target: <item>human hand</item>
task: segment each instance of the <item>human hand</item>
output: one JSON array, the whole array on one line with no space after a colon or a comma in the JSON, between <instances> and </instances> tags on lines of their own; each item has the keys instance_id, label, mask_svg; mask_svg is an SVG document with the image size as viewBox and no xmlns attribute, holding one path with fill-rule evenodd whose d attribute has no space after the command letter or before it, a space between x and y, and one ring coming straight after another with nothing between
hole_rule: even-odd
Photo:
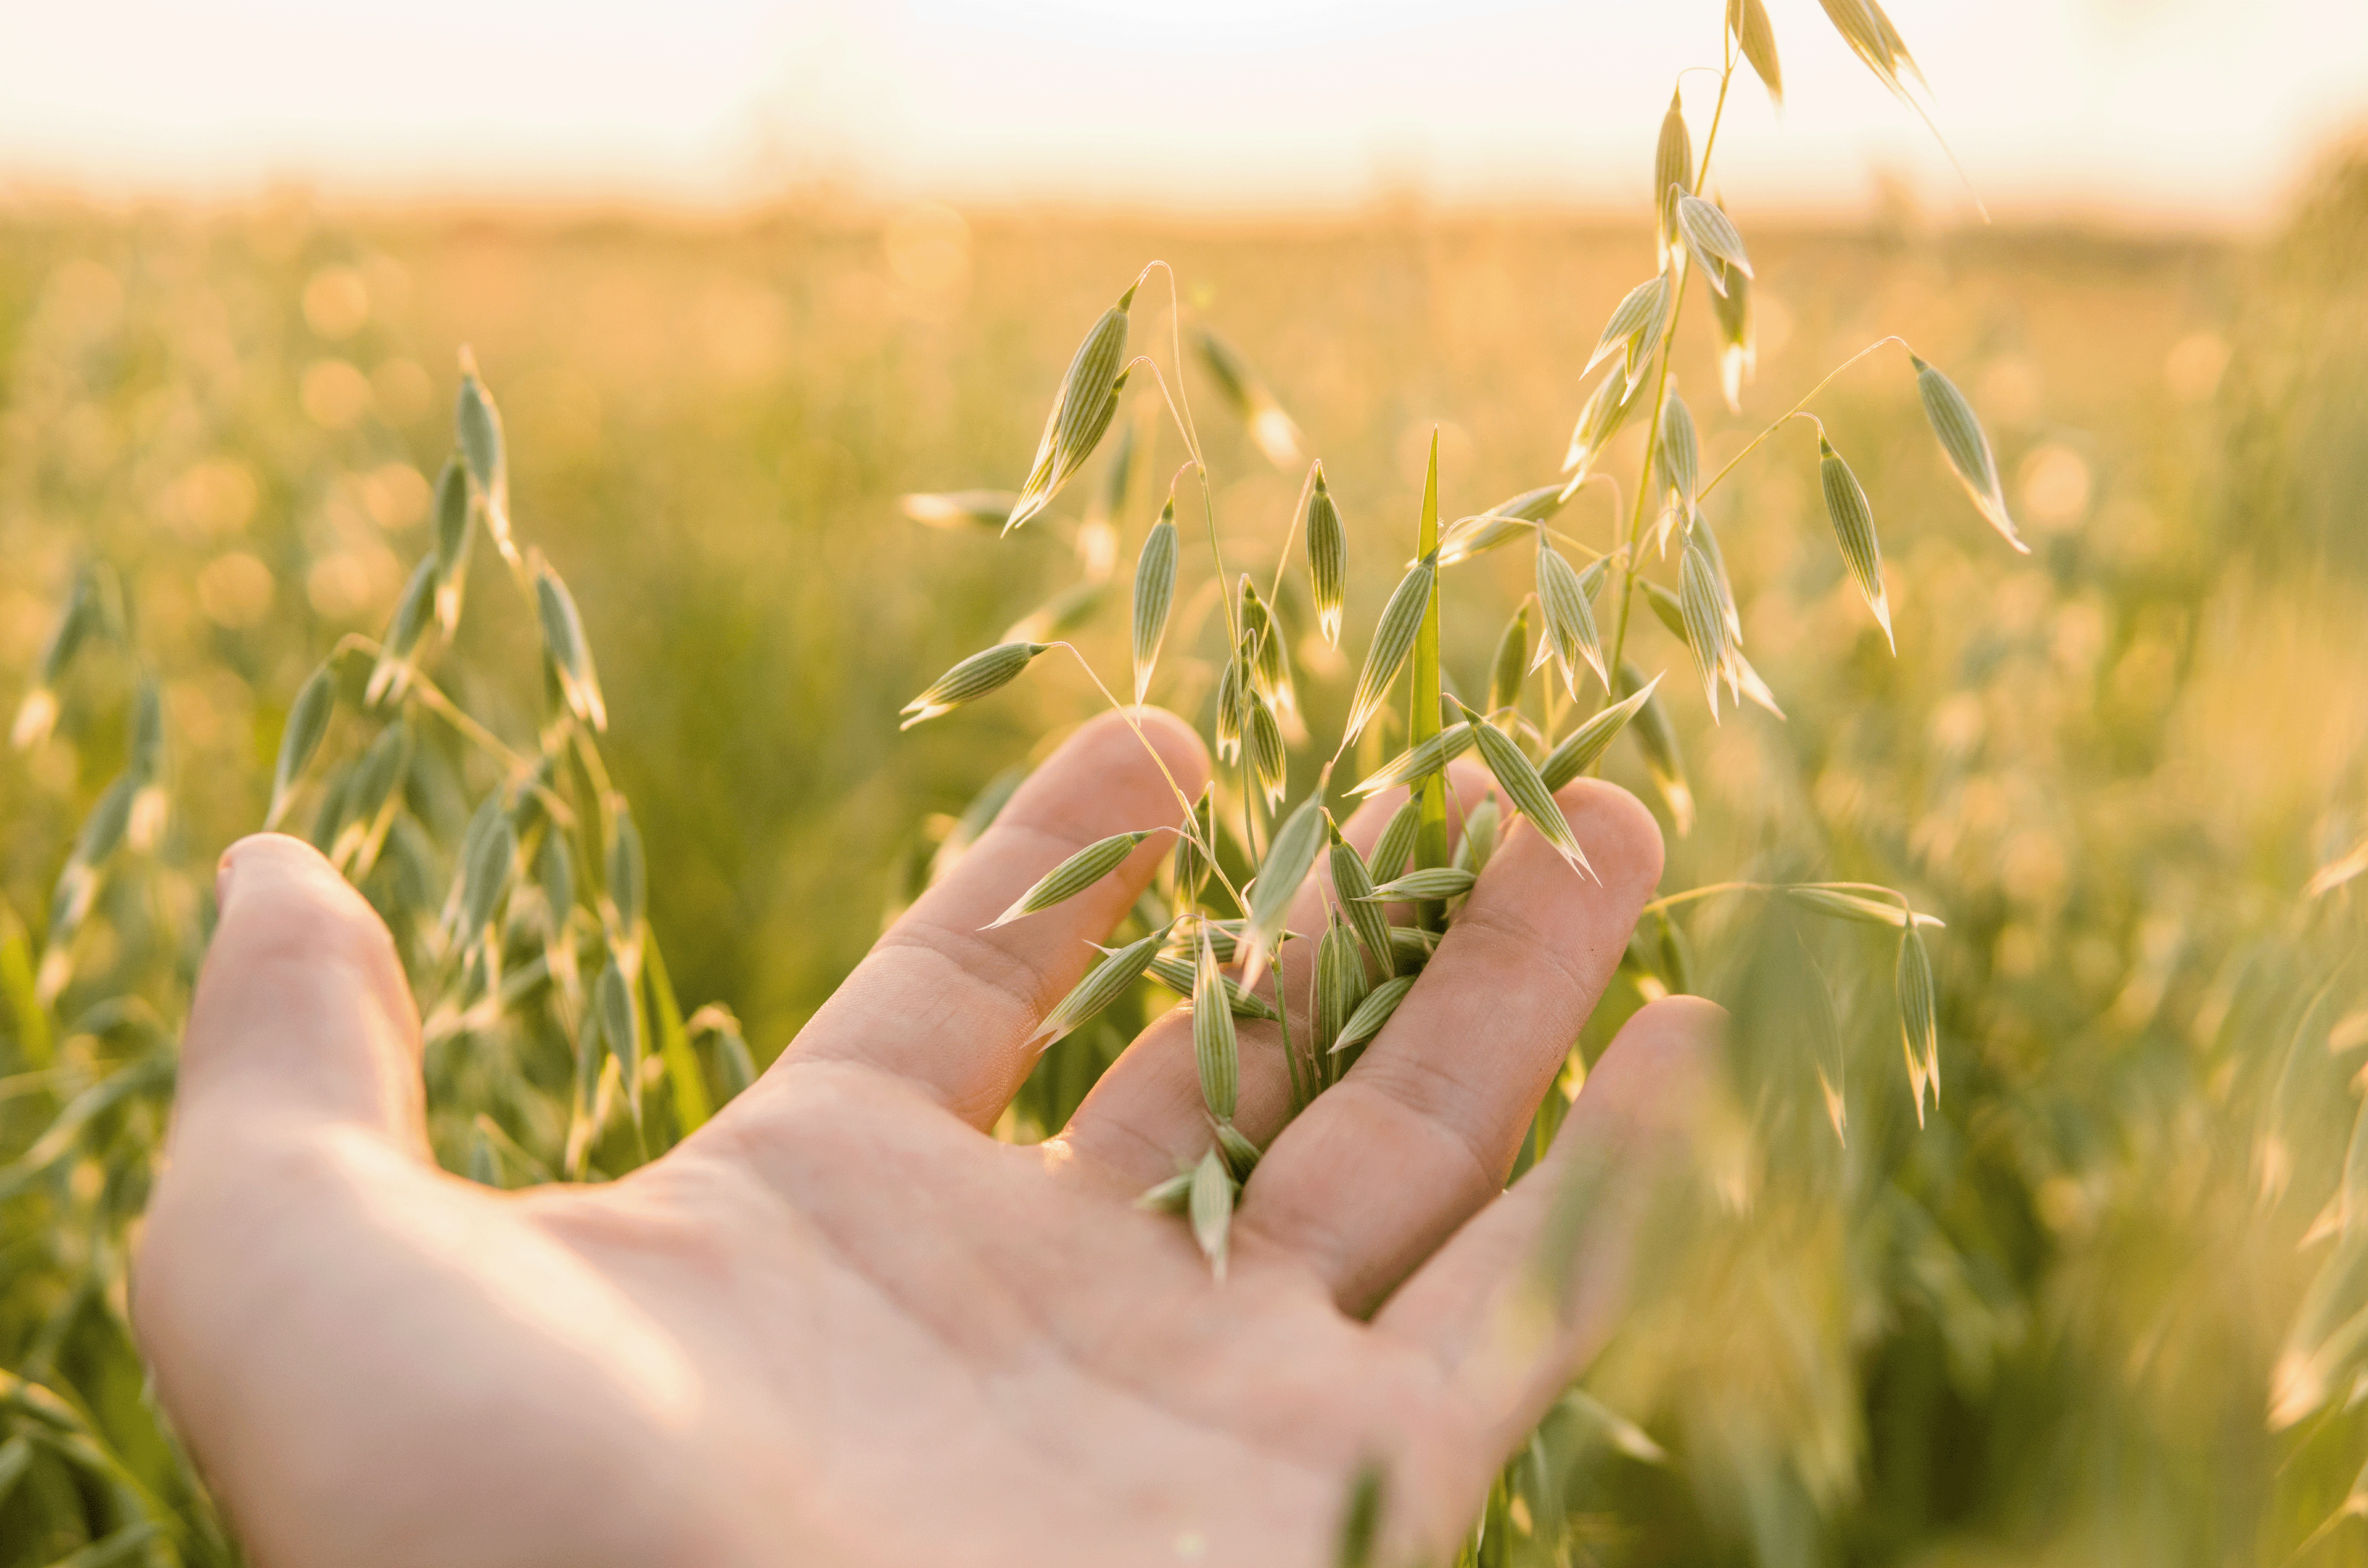
<instances>
[{"instance_id":1,"label":"human hand","mask_svg":"<svg viewBox=\"0 0 2368 1568\"><path fill-rule=\"evenodd\" d=\"M437 1170L424 1141L418 1022L389 937L360 897L302 842L255 836L226 854L222 916L192 1010L171 1142L134 1274L133 1313L163 1398L258 1562L269 1565L760 1564L1324 1564L1352 1474L1368 1460L1385 1465L1393 1555L1438 1554L1477 1509L1493 1471L1616 1323L1633 1205L1604 1204L1583 1236L1559 1317L1522 1311L1558 1170L1582 1157L1634 1175L1679 1135L1716 1008L1678 997L1639 1012L1599 1062L1546 1164L1502 1191L1529 1119L1611 975L1662 863L1657 830L1631 796L1584 779L1560 798L1602 881L1582 880L1524 825L1509 833L1417 987L1345 1079L1285 1128L1289 1085L1273 1028L1243 1021L1239 1127L1267 1149L1235 1214L1229 1276L1217 1283L1181 1223L1131 1201L1209 1146L1185 1010L1154 1023L1099 1082L1061 1139L1021 1148L985 1136L1037 1056L1029 1037L1154 873L1159 836L1088 893L1007 927L981 929L1040 874L1084 842L1182 816L1137 736L1115 715L1087 725L1028 782L958 867L896 925L764 1077L666 1156L611 1185L496 1192ZM1188 794L1206 774L1198 741L1166 714L1141 721ZM1384 799L1346 829L1366 847L1395 803ZM1321 925L1312 884L1292 926Z\"/></svg>"}]
</instances>

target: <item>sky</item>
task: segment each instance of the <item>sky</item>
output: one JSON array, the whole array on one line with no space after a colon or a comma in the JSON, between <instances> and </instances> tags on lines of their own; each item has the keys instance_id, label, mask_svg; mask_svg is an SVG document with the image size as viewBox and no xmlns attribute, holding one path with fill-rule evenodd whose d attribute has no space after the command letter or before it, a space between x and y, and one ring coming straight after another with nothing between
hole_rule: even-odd
<instances>
[{"instance_id":1,"label":"sky","mask_svg":"<svg viewBox=\"0 0 2368 1568\"><path fill-rule=\"evenodd\" d=\"M208 0L0 1L0 188L239 199L293 182L336 199L732 207L820 182L891 199L1117 203L1146 209L1334 210L1413 191L1443 204L1534 201L1623 208L1645 199L1652 139L1679 72L1719 62L1721 0ZM1890 12L1930 84L1930 111L1987 205L2003 215L2242 226L2273 214L2328 143L2368 128L2368 0L1890 0ZM1862 211L1878 188L1907 188L1940 213L1971 211L1936 140L1845 50L1814 0L1769 0L1787 88L1780 113L1755 82L1739 78L1721 133L1721 185L1765 209ZM1681 77L1698 137L1716 97L1714 70Z\"/></svg>"}]
</instances>

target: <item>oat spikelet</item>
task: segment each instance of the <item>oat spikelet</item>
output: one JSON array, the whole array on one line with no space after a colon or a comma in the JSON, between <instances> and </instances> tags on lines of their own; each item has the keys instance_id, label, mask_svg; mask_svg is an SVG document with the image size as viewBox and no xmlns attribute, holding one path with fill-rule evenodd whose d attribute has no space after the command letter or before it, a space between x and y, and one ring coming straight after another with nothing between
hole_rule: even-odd
<instances>
[{"instance_id":1,"label":"oat spikelet","mask_svg":"<svg viewBox=\"0 0 2368 1568\"><path fill-rule=\"evenodd\" d=\"M1417 563L1393 593L1383 611L1352 699L1342 744L1352 742L1381 708L1395 679L1410 656L1429 601L1439 567L1436 551Z\"/></svg>"},{"instance_id":2,"label":"oat spikelet","mask_svg":"<svg viewBox=\"0 0 2368 1568\"><path fill-rule=\"evenodd\" d=\"M962 660L900 710L905 716L900 727L905 730L992 692L1011 681L1051 644L1016 642L998 644Z\"/></svg>"},{"instance_id":3,"label":"oat spikelet","mask_svg":"<svg viewBox=\"0 0 2368 1568\"><path fill-rule=\"evenodd\" d=\"M1118 868L1154 831L1137 830L1114 835L1089 845L1069 856L1043 876L985 928L992 929L1053 907L1087 890Z\"/></svg>"},{"instance_id":4,"label":"oat spikelet","mask_svg":"<svg viewBox=\"0 0 2368 1568\"><path fill-rule=\"evenodd\" d=\"M1319 632L1329 645L1338 646L1344 611L1347 550L1344 527L1335 501L1329 493L1320 461L1315 466L1315 478L1306 517L1307 546L1312 598L1317 616Z\"/></svg>"},{"instance_id":5,"label":"oat spikelet","mask_svg":"<svg viewBox=\"0 0 2368 1568\"><path fill-rule=\"evenodd\" d=\"M1135 701L1140 705L1145 699L1172 609L1178 555L1178 535L1174 520L1174 503L1172 495L1148 535L1138 560L1133 594L1132 633Z\"/></svg>"},{"instance_id":6,"label":"oat spikelet","mask_svg":"<svg viewBox=\"0 0 2368 1568\"><path fill-rule=\"evenodd\" d=\"M2022 540L2009 512L1992 447L1967 398L1946 376L1911 351L1910 358L1917 371L1919 395L1929 421L1951 465L1976 508L2018 552L2030 554L2030 546Z\"/></svg>"},{"instance_id":7,"label":"oat spikelet","mask_svg":"<svg viewBox=\"0 0 2368 1568\"><path fill-rule=\"evenodd\" d=\"M1135 289L1132 288L1098 320L1077 349L1057 392L1030 472L1003 528L1007 533L1040 515L1090 454L1111 422L1126 377L1122 370L1128 330L1128 313Z\"/></svg>"},{"instance_id":8,"label":"oat spikelet","mask_svg":"<svg viewBox=\"0 0 2368 1568\"><path fill-rule=\"evenodd\" d=\"M1557 790L1587 771L1651 697L1661 677L1656 676L1651 682L1592 716L1550 753L1539 767L1541 778L1550 790Z\"/></svg>"},{"instance_id":9,"label":"oat spikelet","mask_svg":"<svg viewBox=\"0 0 2368 1568\"><path fill-rule=\"evenodd\" d=\"M1896 653L1896 644L1883 574L1880 550L1868 500L1851 471L1821 433L1819 439L1821 488L1841 555Z\"/></svg>"}]
</instances>

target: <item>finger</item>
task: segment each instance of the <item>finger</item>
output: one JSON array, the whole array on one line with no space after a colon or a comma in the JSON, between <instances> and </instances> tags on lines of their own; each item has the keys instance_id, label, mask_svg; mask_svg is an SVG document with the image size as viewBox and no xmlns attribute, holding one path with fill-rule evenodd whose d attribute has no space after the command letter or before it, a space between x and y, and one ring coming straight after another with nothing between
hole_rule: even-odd
<instances>
[{"instance_id":1,"label":"finger","mask_svg":"<svg viewBox=\"0 0 2368 1568\"><path fill-rule=\"evenodd\" d=\"M1662 844L1650 813L1626 791L1590 778L1565 787L1558 801L1600 880L1581 875L1525 823L1508 834L1416 985L1349 1074L1292 1124L1252 1176L1238 1223L1305 1256L1347 1311L1366 1311L1500 1189L1528 1122L1616 966L1638 913L1660 876Z\"/></svg>"},{"instance_id":2,"label":"finger","mask_svg":"<svg viewBox=\"0 0 2368 1568\"><path fill-rule=\"evenodd\" d=\"M1190 1011L1180 1006L1150 1025L1088 1092L1062 1137L1071 1150L1131 1190L1155 1184L1201 1157L1212 1139L1200 1084ZM1279 1025L1242 1017L1236 1027L1240 1056L1235 1127L1262 1148L1281 1131L1291 1113L1290 1074ZM1280 989L1291 1001L1291 1037L1304 1053L1311 1036L1312 941L1286 942L1280 968ZM1358 808L1341 827L1342 837L1360 855L1367 855L1407 794L1400 788L1375 795ZM1319 856L1315 871L1296 894L1288 924L1292 930L1310 935L1323 931L1331 881L1327 856ZM1479 766L1460 758L1451 768L1455 798L1474 807L1493 783ZM1463 812L1450 806L1451 835L1459 836ZM1271 1002L1277 983L1270 979L1258 988Z\"/></svg>"},{"instance_id":3,"label":"finger","mask_svg":"<svg viewBox=\"0 0 2368 1568\"><path fill-rule=\"evenodd\" d=\"M193 1001L178 1077L173 1149L223 1132L235 1147L251 1119L266 1117L366 1128L424 1157L426 1151L418 1017L391 937L375 912L316 850L298 838L262 834L241 840L223 855L218 878L219 918Z\"/></svg>"},{"instance_id":4,"label":"finger","mask_svg":"<svg viewBox=\"0 0 2368 1568\"><path fill-rule=\"evenodd\" d=\"M1499 1440L1490 1451L1509 1447L1528 1431L1621 1320L1639 1221L1653 1205L1657 1183L1681 1171L1686 1141L1696 1122L1725 1014L1717 1005L1693 996L1672 996L1648 1006L1630 1018L1591 1072L1546 1159L1470 1221L1386 1303L1375 1318L1375 1329L1434 1355Z\"/></svg>"},{"instance_id":5,"label":"finger","mask_svg":"<svg viewBox=\"0 0 2368 1568\"><path fill-rule=\"evenodd\" d=\"M1190 729L1172 715L1148 709L1104 715L1086 724L1028 779L948 877L908 910L814 1018L773 1073L820 1061L859 1062L921 1085L973 1125L991 1126L1038 1058L1033 1034L1042 1018L1080 979L1102 940L1146 887L1174 835L1155 833L1111 874L1059 905L999 927L986 928L1041 877L1082 846L1121 832L1181 824L1186 812L1177 794L1196 799L1208 774L1205 754Z\"/></svg>"}]
</instances>

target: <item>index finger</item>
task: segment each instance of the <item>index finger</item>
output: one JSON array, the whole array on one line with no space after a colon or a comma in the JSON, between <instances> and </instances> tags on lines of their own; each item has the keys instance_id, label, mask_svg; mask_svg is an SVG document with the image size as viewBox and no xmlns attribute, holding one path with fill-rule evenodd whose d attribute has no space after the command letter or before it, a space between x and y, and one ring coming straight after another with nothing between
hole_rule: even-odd
<instances>
[{"instance_id":1,"label":"index finger","mask_svg":"<svg viewBox=\"0 0 2368 1568\"><path fill-rule=\"evenodd\" d=\"M910 908L810 1022L767 1077L769 1082L806 1062L855 1062L914 1083L976 1127L992 1126L1038 1058L1034 1031L1044 1015L1076 983L1096 954L1092 943L1107 936L1146 887L1175 835L1156 832L1112 871L1073 898L1007 926L988 927L1039 879L1079 848L1123 831L1178 827L1207 777L1206 756L1194 732L1170 713L1145 709L1103 715L1083 726L1028 780L948 876Z\"/></svg>"}]
</instances>

